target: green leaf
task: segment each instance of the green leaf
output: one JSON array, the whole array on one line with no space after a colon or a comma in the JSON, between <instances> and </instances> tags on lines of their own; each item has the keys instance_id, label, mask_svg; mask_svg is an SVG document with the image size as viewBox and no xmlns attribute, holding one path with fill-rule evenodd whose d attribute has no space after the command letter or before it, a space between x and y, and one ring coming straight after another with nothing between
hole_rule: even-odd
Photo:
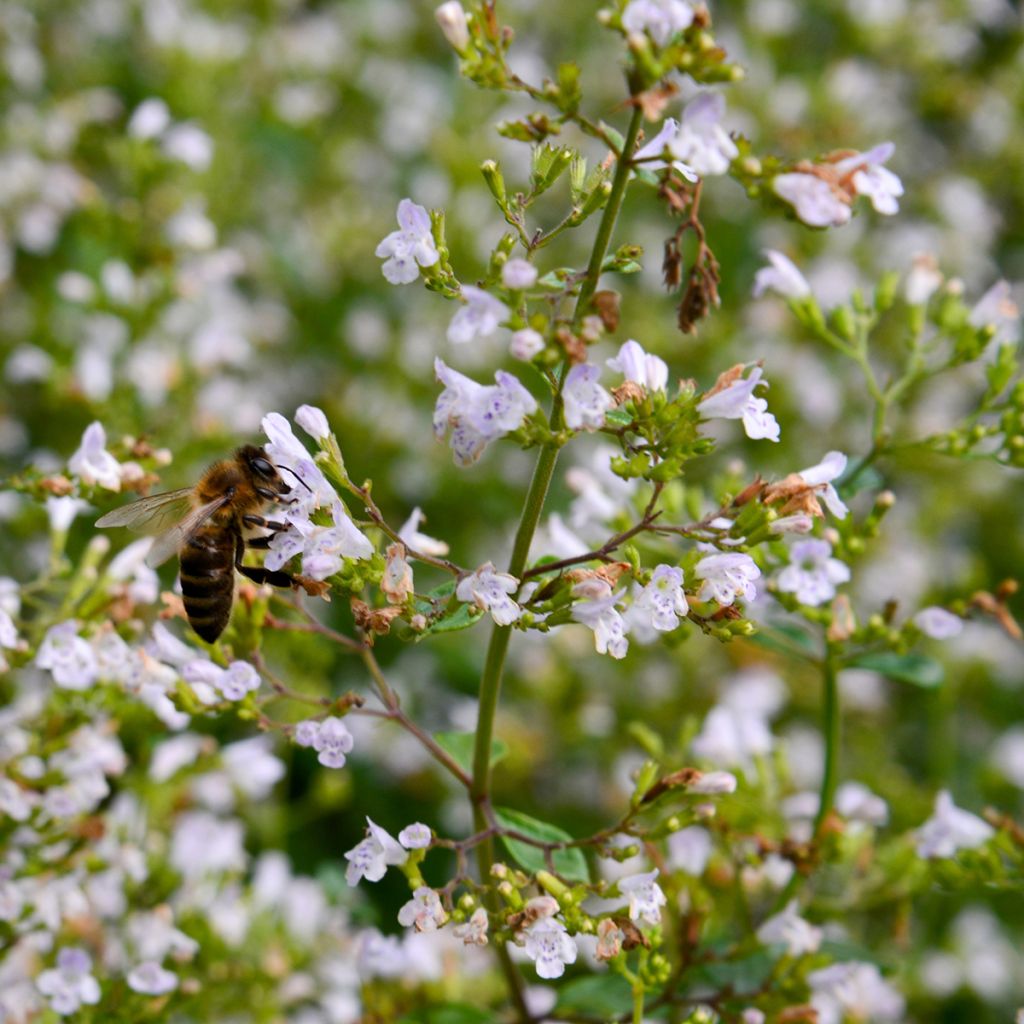
<instances>
[{"instance_id":1,"label":"green leaf","mask_svg":"<svg viewBox=\"0 0 1024 1024\"><path fill-rule=\"evenodd\" d=\"M801 628L789 625L777 625L769 629L762 628L749 638L751 642L765 649L791 656L796 654L811 658L817 655L816 645L813 638Z\"/></svg>"},{"instance_id":2,"label":"green leaf","mask_svg":"<svg viewBox=\"0 0 1024 1024\"><path fill-rule=\"evenodd\" d=\"M618 427L628 427L633 421L634 417L631 413L620 407L606 411L605 417L606 423Z\"/></svg>"},{"instance_id":3,"label":"green leaf","mask_svg":"<svg viewBox=\"0 0 1024 1024\"><path fill-rule=\"evenodd\" d=\"M423 1008L403 1016L399 1019L398 1024L492 1024L494 1017L493 1013L465 1004L453 1004Z\"/></svg>"},{"instance_id":4,"label":"green leaf","mask_svg":"<svg viewBox=\"0 0 1024 1024\"><path fill-rule=\"evenodd\" d=\"M859 655L844 663L849 667L865 668L879 673L891 679L912 684L924 688L936 688L944 682L944 666L933 658L918 653L900 654L892 652L878 652Z\"/></svg>"},{"instance_id":5,"label":"green leaf","mask_svg":"<svg viewBox=\"0 0 1024 1024\"><path fill-rule=\"evenodd\" d=\"M630 1013L632 1006L632 997L629 985L620 975L609 973L601 975L588 975L571 980L559 989L556 1007L557 1011L599 1015L603 1018L608 1019Z\"/></svg>"},{"instance_id":6,"label":"green leaf","mask_svg":"<svg viewBox=\"0 0 1024 1024\"><path fill-rule=\"evenodd\" d=\"M473 605L461 604L455 611L429 624L418 636L422 637L432 634L451 632L457 631L471 627L485 614Z\"/></svg>"},{"instance_id":7,"label":"green leaf","mask_svg":"<svg viewBox=\"0 0 1024 1024\"><path fill-rule=\"evenodd\" d=\"M542 842L555 842L568 841L573 838L559 827L533 818L521 812L509 809L495 808L495 817L501 826L515 830ZM585 857L578 847L558 851L553 854L552 860L556 872L565 879L573 881L589 881L589 873ZM513 859L527 871L534 873L548 868L543 850L518 840L502 837L502 842Z\"/></svg>"},{"instance_id":8,"label":"green leaf","mask_svg":"<svg viewBox=\"0 0 1024 1024\"><path fill-rule=\"evenodd\" d=\"M434 734L434 738L441 747L469 774L472 770L473 753L475 734L471 732L440 732ZM496 738L492 740L490 762L492 766L508 755L508 745L502 740Z\"/></svg>"}]
</instances>

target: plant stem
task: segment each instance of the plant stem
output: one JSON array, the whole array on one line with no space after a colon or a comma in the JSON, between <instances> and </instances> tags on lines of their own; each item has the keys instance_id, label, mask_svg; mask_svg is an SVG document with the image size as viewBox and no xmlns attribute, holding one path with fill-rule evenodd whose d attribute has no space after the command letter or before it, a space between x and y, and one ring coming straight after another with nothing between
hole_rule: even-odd
<instances>
[{"instance_id":1,"label":"plant stem","mask_svg":"<svg viewBox=\"0 0 1024 1024\"><path fill-rule=\"evenodd\" d=\"M486 810L490 792L490 760L495 716L499 700L504 665L512 627L495 625L492 630L480 682L477 726L474 741L472 784L470 789L475 829L484 832L488 825ZM605 257L624 196L630 172L629 157L633 151L642 121L642 110L638 105L633 111L607 203L600 222L585 277L581 284L573 319L574 326L581 320L596 290ZM559 451L559 443L553 439L540 450L515 538L508 572L518 579L522 575L535 531L541 515ZM500 941L495 948L520 1020L530 1020L524 999L522 977ZM477 861L481 880L486 886L494 861L494 840L489 836L477 848ZM550 418L551 433L556 434L562 429L562 403L560 389L555 395ZM497 902L491 901L492 909L497 909Z\"/></svg>"},{"instance_id":2,"label":"plant stem","mask_svg":"<svg viewBox=\"0 0 1024 1024\"><path fill-rule=\"evenodd\" d=\"M840 743L840 705L838 689L836 660L832 652L829 648L823 666L823 731L825 739L825 762L821 786L818 812L814 824L814 835L818 835L827 817L831 810L838 781L837 769Z\"/></svg>"}]
</instances>

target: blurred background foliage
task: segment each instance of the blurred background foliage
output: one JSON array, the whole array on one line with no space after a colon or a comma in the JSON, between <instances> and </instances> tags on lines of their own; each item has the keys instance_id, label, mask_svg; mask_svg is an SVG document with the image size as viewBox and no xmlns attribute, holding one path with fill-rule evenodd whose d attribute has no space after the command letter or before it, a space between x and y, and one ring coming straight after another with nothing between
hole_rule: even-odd
<instances>
[{"instance_id":1,"label":"blurred background foliage","mask_svg":"<svg viewBox=\"0 0 1024 1024\"><path fill-rule=\"evenodd\" d=\"M401 196L446 211L452 262L467 283L480 276L504 225L478 175L483 159L498 158L510 184L528 173L528 148L497 136L492 125L533 108L463 83L426 2L259 0L10 0L0 5L0 366L0 450L7 472L61 469L89 421L101 419L111 438L140 437L175 454L160 487L188 486L211 459L258 436L260 416L310 402L326 409L354 479L372 478L377 502L396 525L418 504L462 565L505 560L532 457L498 445L471 471L457 469L429 431L435 353L478 378L509 361L499 340L452 351L443 334L452 309L425 291L389 287L372 250L391 229ZM778 300L748 298L764 245L784 250L803 268L825 307L926 251L976 299L999 277L1024 278L1024 51L1018 10L1000 0L751 0L712 6L718 38L748 75L728 92L728 127L749 137L756 151L791 159L893 139L906 193L899 217L884 220L864 210L845 228L819 233L751 204L734 181L710 181L703 208L710 242L723 268L722 304L693 336L682 336L660 284L661 244L673 228L651 192L631 193L615 238L644 246L644 271L614 284L624 292L621 338L634 337L705 388L730 363L763 358L785 443L776 448L726 433L711 476L688 483L711 494L725 477L782 476L835 448L860 456L869 449L869 402L860 378L803 332ZM581 626L549 638L516 636L497 729L511 751L496 776L496 798L585 834L619 812L643 750L633 737L652 733L685 764L687 744L732 672L764 664L783 675L789 700L775 725L787 788L812 788L820 771L819 679L747 641L722 647L682 628L667 648L632 647L624 667L596 657ZM1024 813L1024 764L1011 771L991 754L1023 715L1022 651L993 624L973 623L941 653L949 665L943 687L925 692L863 671L844 673L844 772L889 799L895 831L919 825L943 785L962 803ZM909 611L1024 574L1021 471L912 450L877 464L874 485L893 489L898 501L874 547L854 564L855 606L865 615L896 599ZM254 845L286 848L301 871L330 873L362 834L365 813L393 831L414 818L457 833L469 828L468 807L397 728L360 720L351 772L326 772L293 747L286 790L249 811ZM913 937L898 939L900 908L887 908L877 927L887 945L914 959L903 969L921 1021L998 1021L1024 998L1024 902L1019 894L959 891L954 899L937 887L920 906ZM622 127L618 43L595 22L595 4L506 0L499 13L517 32L511 65L536 82L566 58L579 61L588 110ZM472 729L484 630L408 647L385 637L379 654L408 709L430 729ZM359 662L305 637L270 633L266 656L283 677L323 694L366 687ZM935 951L978 958L956 929L966 907L987 907L1018 952L946 993L926 968ZM47 559L41 507L9 492L0 496L0 556L6 573L29 580ZM976 372L954 372L916 393L895 426L913 436L952 424L979 387ZM389 876L361 912L388 929L407 893ZM582 261L591 227L550 249L551 266ZM569 506L564 463L550 499L552 511ZM93 532L88 515L76 522L69 551L79 551ZM601 147L566 130L565 138L599 163ZM244 735L243 726L212 722L206 729ZM344 625L348 609L331 607L329 617Z\"/></svg>"}]
</instances>

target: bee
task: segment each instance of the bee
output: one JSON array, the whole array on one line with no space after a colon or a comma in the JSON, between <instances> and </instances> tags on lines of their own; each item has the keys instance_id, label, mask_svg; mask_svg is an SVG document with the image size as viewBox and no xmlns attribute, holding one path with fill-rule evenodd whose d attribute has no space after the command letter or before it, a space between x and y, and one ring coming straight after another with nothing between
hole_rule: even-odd
<instances>
[{"instance_id":1,"label":"bee","mask_svg":"<svg viewBox=\"0 0 1024 1024\"><path fill-rule=\"evenodd\" d=\"M204 640L213 644L229 622L233 599L235 570L255 582L286 588L299 582L289 573L241 564L246 548L267 549L274 534L288 528L287 524L267 519L260 512L269 504L292 505L291 491L263 448L251 445L238 448L231 457L209 466L196 486L142 498L105 514L95 524L100 528L128 526L132 531L157 535L145 561L154 568L176 553L179 557L179 574L185 610L192 629ZM245 536L253 527L269 530L269 534L256 537Z\"/></svg>"}]
</instances>

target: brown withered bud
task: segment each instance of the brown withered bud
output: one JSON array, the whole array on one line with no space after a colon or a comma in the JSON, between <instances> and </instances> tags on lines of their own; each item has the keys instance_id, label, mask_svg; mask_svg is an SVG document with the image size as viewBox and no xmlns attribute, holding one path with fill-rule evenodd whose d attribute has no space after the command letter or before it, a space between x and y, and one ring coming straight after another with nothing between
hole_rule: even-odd
<instances>
[{"instance_id":1,"label":"brown withered bud","mask_svg":"<svg viewBox=\"0 0 1024 1024\"><path fill-rule=\"evenodd\" d=\"M132 439L129 449L130 455L134 458L138 459L149 458L155 454L152 446L148 441L143 438Z\"/></svg>"},{"instance_id":2,"label":"brown withered bud","mask_svg":"<svg viewBox=\"0 0 1024 1024\"><path fill-rule=\"evenodd\" d=\"M627 951L641 946L646 949L650 949L650 941L637 926L627 917L616 917L614 920L623 934L622 948Z\"/></svg>"},{"instance_id":3,"label":"brown withered bud","mask_svg":"<svg viewBox=\"0 0 1024 1024\"><path fill-rule=\"evenodd\" d=\"M605 289L595 293L592 302L594 308L600 318L606 332L613 333L618 329L620 321L621 296L617 291Z\"/></svg>"},{"instance_id":4,"label":"brown withered bud","mask_svg":"<svg viewBox=\"0 0 1024 1024\"><path fill-rule=\"evenodd\" d=\"M998 585L995 594L997 600L1002 603L1006 602L1018 592L1019 588L1019 584L1017 580L1011 578L1003 581Z\"/></svg>"},{"instance_id":5,"label":"brown withered bud","mask_svg":"<svg viewBox=\"0 0 1024 1024\"><path fill-rule=\"evenodd\" d=\"M698 28L703 29L710 28L712 22L710 13L707 6L703 3L693 5L693 16L692 25Z\"/></svg>"},{"instance_id":6,"label":"brown withered bud","mask_svg":"<svg viewBox=\"0 0 1024 1024\"><path fill-rule=\"evenodd\" d=\"M856 628L856 622L851 603L846 595L838 595L831 604L832 620L827 631L827 639L831 642L843 642L851 638Z\"/></svg>"},{"instance_id":7,"label":"brown withered bud","mask_svg":"<svg viewBox=\"0 0 1024 1024\"><path fill-rule=\"evenodd\" d=\"M662 270L664 287L669 291L675 291L680 287L682 279L682 255L681 255L678 235L672 235L665 241Z\"/></svg>"},{"instance_id":8,"label":"brown withered bud","mask_svg":"<svg viewBox=\"0 0 1024 1024\"><path fill-rule=\"evenodd\" d=\"M802 1004L783 1009L776 1016L777 1024L818 1024L819 1020L818 1012L812 1005Z\"/></svg>"},{"instance_id":9,"label":"brown withered bud","mask_svg":"<svg viewBox=\"0 0 1024 1024\"><path fill-rule=\"evenodd\" d=\"M567 328L561 327L555 333L555 342L561 346L570 362L574 364L585 363L587 352L585 343Z\"/></svg>"},{"instance_id":10,"label":"brown withered bud","mask_svg":"<svg viewBox=\"0 0 1024 1024\"><path fill-rule=\"evenodd\" d=\"M632 105L640 107L647 121L657 121L662 118L665 108L671 100L678 92L678 86L670 82L665 82L655 88L642 92L634 97L629 101Z\"/></svg>"},{"instance_id":11,"label":"brown withered bud","mask_svg":"<svg viewBox=\"0 0 1024 1024\"><path fill-rule=\"evenodd\" d=\"M298 575L294 577L294 583L303 589L306 594L312 597L320 597L326 602L330 603L330 585L325 581L316 580L306 576Z\"/></svg>"},{"instance_id":12,"label":"brown withered bud","mask_svg":"<svg viewBox=\"0 0 1024 1024\"><path fill-rule=\"evenodd\" d=\"M749 485L740 492L736 496L731 503L733 507L741 507L760 496L765 489L765 485L759 474Z\"/></svg>"},{"instance_id":13,"label":"brown withered bud","mask_svg":"<svg viewBox=\"0 0 1024 1024\"><path fill-rule=\"evenodd\" d=\"M718 263L710 253L706 253L705 259L702 265L694 265L690 272L686 290L677 310L677 324L683 334L696 334L696 324L708 314L712 308L719 306L718 284L719 280Z\"/></svg>"},{"instance_id":14,"label":"brown withered bud","mask_svg":"<svg viewBox=\"0 0 1024 1024\"><path fill-rule=\"evenodd\" d=\"M621 385L611 389L611 393L616 405L620 406L631 400L633 401L640 402L646 397L646 393L645 389L634 381L627 380Z\"/></svg>"},{"instance_id":15,"label":"brown withered bud","mask_svg":"<svg viewBox=\"0 0 1024 1024\"><path fill-rule=\"evenodd\" d=\"M984 591L979 591L971 596L969 604L995 619L1002 628L1011 638L1019 640L1024 636L1021 629L1005 604L992 594Z\"/></svg>"},{"instance_id":16,"label":"brown withered bud","mask_svg":"<svg viewBox=\"0 0 1024 1024\"><path fill-rule=\"evenodd\" d=\"M1004 832L1019 846L1024 847L1024 829L1014 821L1011 817L992 808L985 808L982 813L982 817L991 825L999 831Z\"/></svg>"},{"instance_id":17,"label":"brown withered bud","mask_svg":"<svg viewBox=\"0 0 1024 1024\"><path fill-rule=\"evenodd\" d=\"M350 601L350 606L357 626L365 633L369 635L386 635L390 630L392 621L402 613L402 608L391 606L384 608L373 608L366 603L354 597Z\"/></svg>"},{"instance_id":18,"label":"brown withered bud","mask_svg":"<svg viewBox=\"0 0 1024 1024\"><path fill-rule=\"evenodd\" d=\"M720 608L710 616L710 621L738 620L744 617L741 610L732 605L728 605Z\"/></svg>"},{"instance_id":19,"label":"brown withered bud","mask_svg":"<svg viewBox=\"0 0 1024 1024\"><path fill-rule=\"evenodd\" d=\"M65 496L71 493L73 489L73 484L68 478L62 475L44 478L39 481L39 486L45 491L56 496Z\"/></svg>"},{"instance_id":20,"label":"brown withered bud","mask_svg":"<svg viewBox=\"0 0 1024 1024\"><path fill-rule=\"evenodd\" d=\"M698 769L691 767L686 767L663 777L656 782L647 790L642 799L641 803L650 803L667 791L674 788L686 788L698 780L702 773Z\"/></svg>"}]
</instances>

